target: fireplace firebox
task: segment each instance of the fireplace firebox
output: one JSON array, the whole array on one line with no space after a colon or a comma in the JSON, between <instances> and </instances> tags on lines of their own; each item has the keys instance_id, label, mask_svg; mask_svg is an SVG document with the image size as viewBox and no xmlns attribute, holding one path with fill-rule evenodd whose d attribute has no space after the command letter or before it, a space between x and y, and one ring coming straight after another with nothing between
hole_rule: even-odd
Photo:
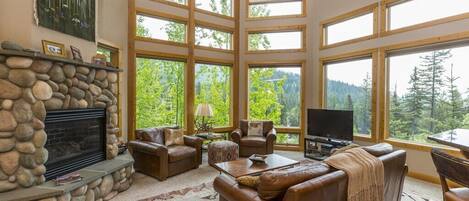
<instances>
[{"instance_id":1,"label":"fireplace firebox","mask_svg":"<svg viewBox=\"0 0 469 201\"><path fill-rule=\"evenodd\" d=\"M45 165L47 169L45 175L47 181L55 178L91 165L106 159L106 149L105 145L106 141L106 113L105 109L80 109L78 110L64 110L48 111L45 123L45 130L47 134L47 139L45 147L49 153L49 158Z\"/></svg>"}]
</instances>

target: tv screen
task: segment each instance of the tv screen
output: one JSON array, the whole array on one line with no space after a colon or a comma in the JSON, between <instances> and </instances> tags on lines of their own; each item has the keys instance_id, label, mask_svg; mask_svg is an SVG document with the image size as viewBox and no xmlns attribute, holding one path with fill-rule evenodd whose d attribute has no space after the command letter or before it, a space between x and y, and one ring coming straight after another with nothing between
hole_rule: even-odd
<instances>
[{"instance_id":1,"label":"tv screen","mask_svg":"<svg viewBox=\"0 0 469 201\"><path fill-rule=\"evenodd\" d=\"M307 131L309 135L322 137L332 139L351 141L353 140L353 111L334 110L318 109L308 109L308 129Z\"/></svg>"}]
</instances>

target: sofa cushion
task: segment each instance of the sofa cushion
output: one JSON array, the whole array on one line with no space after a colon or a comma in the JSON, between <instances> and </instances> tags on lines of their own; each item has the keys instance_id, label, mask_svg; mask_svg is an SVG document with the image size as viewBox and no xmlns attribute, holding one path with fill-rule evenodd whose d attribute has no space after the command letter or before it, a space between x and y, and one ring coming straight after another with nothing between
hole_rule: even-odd
<instances>
[{"instance_id":1,"label":"sofa cushion","mask_svg":"<svg viewBox=\"0 0 469 201\"><path fill-rule=\"evenodd\" d=\"M272 200L284 195L288 188L292 186L314 178L327 174L330 170L329 166L325 164L321 163L313 163L309 164L305 164L295 167L287 169L271 171L262 174L260 178L260 182L257 189L258 189L259 197L266 200Z\"/></svg>"},{"instance_id":2,"label":"sofa cushion","mask_svg":"<svg viewBox=\"0 0 469 201\"><path fill-rule=\"evenodd\" d=\"M148 141L164 145L164 137L163 128L144 128L146 129L141 129L136 131L139 138L144 141Z\"/></svg>"},{"instance_id":3,"label":"sofa cushion","mask_svg":"<svg viewBox=\"0 0 469 201\"><path fill-rule=\"evenodd\" d=\"M253 147L266 146L266 138L262 136L245 136L247 137L242 137L240 141L240 145L243 146Z\"/></svg>"},{"instance_id":4,"label":"sofa cushion","mask_svg":"<svg viewBox=\"0 0 469 201\"><path fill-rule=\"evenodd\" d=\"M168 146L168 158L170 163L173 162L179 161L188 158L192 158L196 157L196 150L195 148L183 145L170 145L172 146Z\"/></svg>"},{"instance_id":5,"label":"sofa cushion","mask_svg":"<svg viewBox=\"0 0 469 201\"><path fill-rule=\"evenodd\" d=\"M174 145L184 145L184 133L183 129L173 129L167 128L164 130L165 145L167 146Z\"/></svg>"},{"instance_id":6,"label":"sofa cushion","mask_svg":"<svg viewBox=\"0 0 469 201\"><path fill-rule=\"evenodd\" d=\"M393 152L393 146L387 143L381 143L375 145L363 147L362 148L369 153L374 156L377 157L388 154L392 152Z\"/></svg>"}]
</instances>

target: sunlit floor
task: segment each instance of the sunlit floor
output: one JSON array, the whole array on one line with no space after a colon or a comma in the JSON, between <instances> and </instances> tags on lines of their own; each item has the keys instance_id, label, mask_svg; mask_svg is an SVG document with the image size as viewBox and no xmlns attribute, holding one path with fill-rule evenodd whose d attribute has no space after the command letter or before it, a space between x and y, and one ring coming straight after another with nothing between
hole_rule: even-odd
<instances>
[{"instance_id":1,"label":"sunlit floor","mask_svg":"<svg viewBox=\"0 0 469 201\"><path fill-rule=\"evenodd\" d=\"M161 182L151 177L138 173L135 174L134 178L134 182L131 188L115 197L112 201L131 201L138 200L154 196L163 193L181 189L183 188L190 187L213 181L215 177L220 173L207 164L207 156L204 152L203 164L197 169L169 178L165 181ZM416 196L425 198L427 199L419 199L403 197L402 201L443 201L440 186L422 181L411 178L406 178L404 187L404 191L411 194L411 196ZM300 160L304 159L302 152L276 151L276 153L295 160Z\"/></svg>"}]
</instances>

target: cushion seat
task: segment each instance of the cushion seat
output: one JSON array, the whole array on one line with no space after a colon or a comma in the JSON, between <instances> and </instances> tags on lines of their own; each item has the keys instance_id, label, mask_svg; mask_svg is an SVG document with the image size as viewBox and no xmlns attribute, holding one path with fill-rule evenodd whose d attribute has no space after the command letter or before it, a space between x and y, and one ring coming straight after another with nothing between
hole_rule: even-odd
<instances>
[{"instance_id":1,"label":"cushion seat","mask_svg":"<svg viewBox=\"0 0 469 201\"><path fill-rule=\"evenodd\" d=\"M444 194L445 198L446 201L464 201L469 200L469 188L455 188L457 189L452 189Z\"/></svg>"},{"instance_id":2,"label":"cushion seat","mask_svg":"<svg viewBox=\"0 0 469 201\"><path fill-rule=\"evenodd\" d=\"M241 137L240 142L241 146L254 147L265 146L266 144L266 138L262 136L246 136L242 138Z\"/></svg>"},{"instance_id":3,"label":"cushion seat","mask_svg":"<svg viewBox=\"0 0 469 201\"><path fill-rule=\"evenodd\" d=\"M181 145L170 145L172 146L168 146L168 156L169 162L174 162L182 160L188 158L194 158L197 152L197 151L195 148L187 146Z\"/></svg>"}]
</instances>

